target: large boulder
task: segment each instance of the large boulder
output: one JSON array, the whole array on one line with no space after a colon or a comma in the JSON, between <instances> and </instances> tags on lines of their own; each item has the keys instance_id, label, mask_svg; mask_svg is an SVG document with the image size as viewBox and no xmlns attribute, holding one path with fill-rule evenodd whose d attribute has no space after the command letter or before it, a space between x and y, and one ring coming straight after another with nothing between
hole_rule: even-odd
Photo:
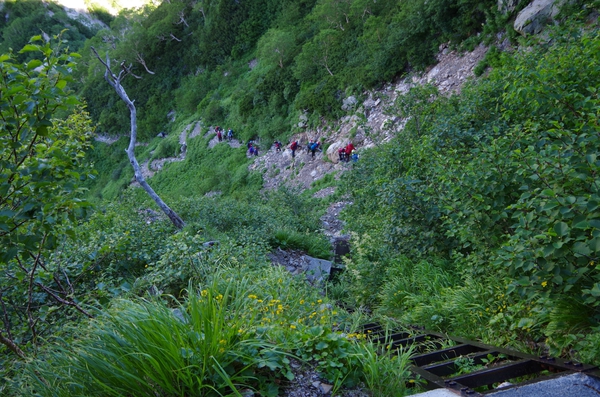
<instances>
[{"instance_id":1,"label":"large boulder","mask_svg":"<svg viewBox=\"0 0 600 397\"><path fill-rule=\"evenodd\" d=\"M299 116L298 128L305 128L307 127L308 117L305 113L304 113Z\"/></svg>"},{"instance_id":2,"label":"large boulder","mask_svg":"<svg viewBox=\"0 0 600 397\"><path fill-rule=\"evenodd\" d=\"M563 0L534 0L517 15L514 24L514 29L522 35L536 34L540 32L546 24L548 24L557 15L560 10L560 7L567 1Z\"/></svg>"},{"instance_id":3,"label":"large boulder","mask_svg":"<svg viewBox=\"0 0 600 397\"><path fill-rule=\"evenodd\" d=\"M357 100L355 96L349 96L343 100L342 109L342 110L347 111L354 109L358 101Z\"/></svg>"},{"instance_id":4,"label":"large boulder","mask_svg":"<svg viewBox=\"0 0 600 397\"><path fill-rule=\"evenodd\" d=\"M339 157L338 150L343 147L347 146L347 142L343 141L336 141L329 146L326 153L327 157L336 165L339 161Z\"/></svg>"}]
</instances>

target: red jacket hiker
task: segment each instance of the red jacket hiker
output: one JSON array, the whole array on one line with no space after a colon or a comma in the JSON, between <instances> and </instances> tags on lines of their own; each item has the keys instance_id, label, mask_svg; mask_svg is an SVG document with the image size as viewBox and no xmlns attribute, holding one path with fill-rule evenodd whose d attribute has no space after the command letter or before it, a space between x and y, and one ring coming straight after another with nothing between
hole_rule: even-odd
<instances>
[{"instance_id":1,"label":"red jacket hiker","mask_svg":"<svg viewBox=\"0 0 600 397\"><path fill-rule=\"evenodd\" d=\"M355 148L351 142L346 146L346 150L345 151L347 155L350 155Z\"/></svg>"}]
</instances>

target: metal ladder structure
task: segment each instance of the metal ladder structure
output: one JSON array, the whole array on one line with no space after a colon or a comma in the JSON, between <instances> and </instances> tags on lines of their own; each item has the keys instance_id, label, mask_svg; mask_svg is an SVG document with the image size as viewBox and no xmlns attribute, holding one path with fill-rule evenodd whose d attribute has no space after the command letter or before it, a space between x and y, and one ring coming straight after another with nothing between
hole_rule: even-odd
<instances>
[{"instance_id":1,"label":"metal ladder structure","mask_svg":"<svg viewBox=\"0 0 600 397\"><path fill-rule=\"evenodd\" d=\"M574 373L583 373L598 376L598 367L548 356L536 356L480 343L435 332L415 330L415 333L387 331L379 324L371 323L363 326L363 332L374 342L396 349L412 347L415 354L411 359L411 372L424 381L425 388L430 390L444 388L454 391L457 395L475 397L499 391L493 386L510 380L512 387ZM467 358L469 362L481 368L469 373L461 373L461 364L456 360L461 358Z\"/></svg>"}]
</instances>

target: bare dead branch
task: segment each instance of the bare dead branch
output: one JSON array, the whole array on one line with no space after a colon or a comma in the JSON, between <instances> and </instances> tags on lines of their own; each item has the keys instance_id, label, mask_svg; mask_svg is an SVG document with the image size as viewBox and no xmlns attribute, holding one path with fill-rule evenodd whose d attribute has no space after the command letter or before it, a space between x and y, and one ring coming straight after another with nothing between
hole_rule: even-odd
<instances>
[{"instance_id":1,"label":"bare dead branch","mask_svg":"<svg viewBox=\"0 0 600 397\"><path fill-rule=\"evenodd\" d=\"M40 283L36 283L36 285L42 289L58 302L62 304L62 305L69 306L73 307L89 318L93 318L93 316L86 311L78 305L78 304L71 300L64 299L59 296L52 291L52 290Z\"/></svg>"},{"instance_id":2,"label":"bare dead branch","mask_svg":"<svg viewBox=\"0 0 600 397\"><path fill-rule=\"evenodd\" d=\"M190 27L189 26L184 17L184 13L185 12L181 11L179 13L180 20L175 24L181 24L183 23L186 27Z\"/></svg>"},{"instance_id":3,"label":"bare dead branch","mask_svg":"<svg viewBox=\"0 0 600 397\"><path fill-rule=\"evenodd\" d=\"M155 73L149 70L141 54L138 52L136 55L136 60L143 66L147 73L154 75Z\"/></svg>"},{"instance_id":4,"label":"bare dead branch","mask_svg":"<svg viewBox=\"0 0 600 397\"><path fill-rule=\"evenodd\" d=\"M181 42L181 39L179 39L171 33L170 32L170 36L172 40L177 40L175 41Z\"/></svg>"}]
</instances>

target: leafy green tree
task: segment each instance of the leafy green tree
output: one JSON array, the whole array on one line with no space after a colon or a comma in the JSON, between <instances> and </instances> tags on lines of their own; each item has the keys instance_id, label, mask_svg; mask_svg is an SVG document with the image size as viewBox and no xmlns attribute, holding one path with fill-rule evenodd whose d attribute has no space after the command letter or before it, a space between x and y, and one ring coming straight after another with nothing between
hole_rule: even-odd
<instances>
[{"instance_id":1,"label":"leafy green tree","mask_svg":"<svg viewBox=\"0 0 600 397\"><path fill-rule=\"evenodd\" d=\"M334 76L335 67L341 62L341 55L338 50L338 43L341 38L340 32L333 29L323 29L312 40L304 45L300 54L296 57L295 76L299 79L305 81L315 81L315 76L322 76L325 70L330 76Z\"/></svg>"},{"instance_id":2,"label":"leafy green tree","mask_svg":"<svg viewBox=\"0 0 600 397\"><path fill-rule=\"evenodd\" d=\"M262 36L257 45L259 59L266 65L271 65L275 64L282 68L284 67L284 63L286 63L290 60L296 45L294 36L291 32L275 29L271 29Z\"/></svg>"},{"instance_id":3,"label":"leafy green tree","mask_svg":"<svg viewBox=\"0 0 600 397\"><path fill-rule=\"evenodd\" d=\"M344 31L350 23L350 17L352 0L319 0L310 17L319 22L324 28L337 29Z\"/></svg>"},{"instance_id":4,"label":"leafy green tree","mask_svg":"<svg viewBox=\"0 0 600 397\"><path fill-rule=\"evenodd\" d=\"M0 59L0 94L2 98L0 106L0 244L3 248L0 257L2 304L5 319L0 334L0 341L17 355L25 355L13 340L16 332L20 341L35 340L38 334L38 320L36 312L49 299L61 305L74 307L87 314L74 300L66 285L71 284L59 275L46 260L47 251L55 246L61 235L75 235L72 226L78 211L87 204L79 198L81 190L77 185L88 176L82 169L84 156L93 129L86 113L78 107L80 103L67 89L71 79L69 72L75 65L74 61L79 55L51 48L50 42L43 43L41 36L36 36L21 50L22 54L31 52L40 58L21 65L12 54L2 55ZM20 323L17 317L25 314L29 337L22 328L10 329ZM8 293L14 294L10 299L4 299ZM57 120L59 114L67 116Z\"/></svg>"}]
</instances>

